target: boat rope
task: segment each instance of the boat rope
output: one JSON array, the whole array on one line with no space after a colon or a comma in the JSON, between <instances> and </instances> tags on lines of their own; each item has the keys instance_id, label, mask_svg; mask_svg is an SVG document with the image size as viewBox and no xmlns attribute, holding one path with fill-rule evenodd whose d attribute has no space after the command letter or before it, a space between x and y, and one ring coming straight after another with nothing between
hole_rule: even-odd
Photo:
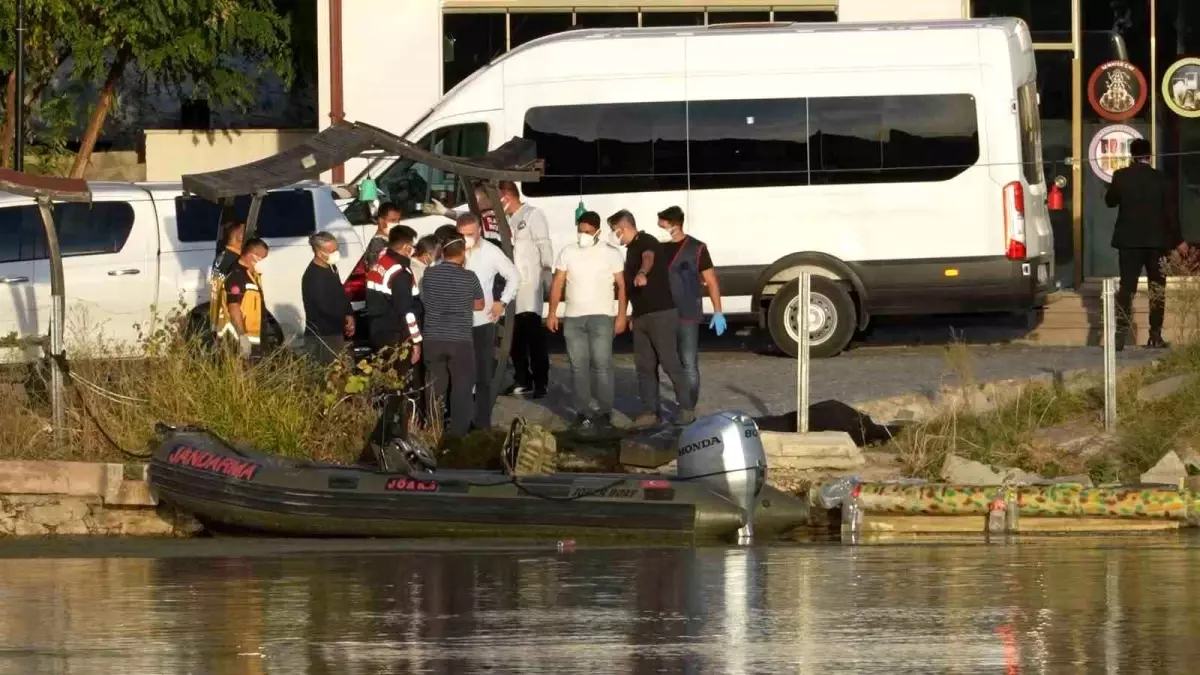
<instances>
[{"instance_id":1,"label":"boat rope","mask_svg":"<svg viewBox=\"0 0 1200 675\"><path fill-rule=\"evenodd\" d=\"M99 420L88 403L87 397L83 392L87 387L82 378L77 378L73 373L65 353L49 355L57 362L66 382L75 390L85 415L97 429L104 440L124 457L135 460L145 460L151 457L153 453L137 453L127 450L118 443Z\"/></svg>"}]
</instances>

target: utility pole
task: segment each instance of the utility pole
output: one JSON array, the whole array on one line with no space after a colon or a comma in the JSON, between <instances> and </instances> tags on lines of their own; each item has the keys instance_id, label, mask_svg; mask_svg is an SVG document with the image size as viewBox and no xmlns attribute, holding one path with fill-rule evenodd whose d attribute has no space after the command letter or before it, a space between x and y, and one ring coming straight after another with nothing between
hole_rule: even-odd
<instances>
[{"instance_id":1,"label":"utility pole","mask_svg":"<svg viewBox=\"0 0 1200 675\"><path fill-rule=\"evenodd\" d=\"M15 73L16 79L14 103L14 159L13 166L16 171L23 171L24 147L24 102L25 80L25 53L24 0L16 0Z\"/></svg>"}]
</instances>

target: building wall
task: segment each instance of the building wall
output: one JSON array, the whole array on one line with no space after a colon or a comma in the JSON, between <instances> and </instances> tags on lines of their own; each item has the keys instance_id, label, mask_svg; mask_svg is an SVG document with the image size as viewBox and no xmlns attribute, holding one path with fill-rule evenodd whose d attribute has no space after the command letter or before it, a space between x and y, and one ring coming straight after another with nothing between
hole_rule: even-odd
<instances>
[{"instance_id":1,"label":"building wall","mask_svg":"<svg viewBox=\"0 0 1200 675\"><path fill-rule=\"evenodd\" d=\"M840 22L957 19L966 18L969 14L969 3L962 0L838 0L838 17Z\"/></svg>"},{"instance_id":2,"label":"building wall","mask_svg":"<svg viewBox=\"0 0 1200 675\"><path fill-rule=\"evenodd\" d=\"M307 130L227 130L203 131L181 130L145 130L145 181L179 181L184 173L199 173L236 166L267 157L300 144L313 134Z\"/></svg>"}]
</instances>

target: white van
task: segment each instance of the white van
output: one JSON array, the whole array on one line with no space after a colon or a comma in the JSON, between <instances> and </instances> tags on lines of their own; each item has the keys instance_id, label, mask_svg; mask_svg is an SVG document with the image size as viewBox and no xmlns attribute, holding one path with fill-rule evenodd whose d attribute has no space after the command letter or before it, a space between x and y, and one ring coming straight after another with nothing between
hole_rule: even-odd
<instances>
[{"instance_id":1,"label":"white van","mask_svg":"<svg viewBox=\"0 0 1200 675\"><path fill-rule=\"evenodd\" d=\"M521 186L525 196L548 214L556 250L574 241L573 215L579 202L605 216L625 207L634 213L643 229L655 227L655 213L676 204L688 214L684 230L707 243L718 272L726 313L753 313L783 350L795 354L798 272L812 271L811 337L814 356L836 355L873 316L1031 310L1042 303L1053 277L1053 248L1042 163L1035 62L1029 30L1017 19L894 24L760 24L675 28L580 30L549 36L512 50L455 87L407 137L444 154L476 157L518 135L535 141L547 173L542 181ZM384 196L401 206L407 223L423 235L447 221L422 214L421 205L431 198L461 205L452 176L404 160L374 163L368 170ZM365 223L365 209L359 204L346 211L352 222Z\"/></svg>"},{"instance_id":2,"label":"white van","mask_svg":"<svg viewBox=\"0 0 1200 675\"><path fill-rule=\"evenodd\" d=\"M54 205L55 222L63 258L67 312L66 349L101 335L105 341L127 347L137 346L138 326L149 327L154 305L166 311L182 301L203 312L209 299L209 274L215 258L220 206L196 197L184 197L181 183L90 183L92 203L63 203ZM363 239L339 211L331 186L313 182L267 193L261 206L257 234L271 246L264 273L265 302L287 341L303 333L304 317L300 279L313 255L307 238L316 231L326 230L335 236L346 259L355 260L363 254ZM48 256L40 217L32 199L0 192L0 338L14 334L21 339L48 335L51 300ZM13 349L0 349L0 362L29 356ZM236 203L243 219L249 208L249 197Z\"/></svg>"}]
</instances>

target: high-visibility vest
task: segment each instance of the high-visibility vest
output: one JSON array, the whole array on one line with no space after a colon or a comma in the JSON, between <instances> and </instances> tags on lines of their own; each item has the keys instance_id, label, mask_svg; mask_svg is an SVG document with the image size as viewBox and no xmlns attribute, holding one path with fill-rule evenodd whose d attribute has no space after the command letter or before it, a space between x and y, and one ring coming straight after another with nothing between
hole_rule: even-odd
<instances>
[{"instance_id":1,"label":"high-visibility vest","mask_svg":"<svg viewBox=\"0 0 1200 675\"><path fill-rule=\"evenodd\" d=\"M261 343L263 312L263 301L262 278L257 272L247 269L248 282L242 292L242 299L240 303L246 335L251 344L256 345ZM212 303L217 306L216 332L218 336L227 335L235 339L239 336L233 325L229 311L226 290L230 275L223 277L219 302Z\"/></svg>"}]
</instances>

